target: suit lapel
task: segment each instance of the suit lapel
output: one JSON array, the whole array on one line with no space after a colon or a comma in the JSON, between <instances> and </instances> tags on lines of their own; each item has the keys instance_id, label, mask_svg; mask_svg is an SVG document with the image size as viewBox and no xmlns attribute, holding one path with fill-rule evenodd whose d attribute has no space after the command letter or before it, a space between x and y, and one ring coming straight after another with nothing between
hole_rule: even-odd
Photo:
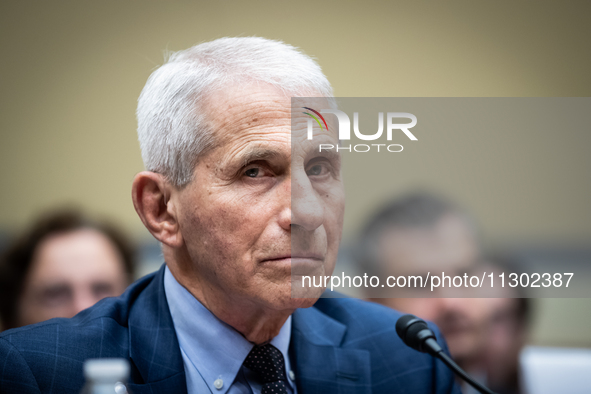
<instances>
[{"instance_id":1,"label":"suit lapel","mask_svg":"<svg viewBox=\"0 0 591 394\"><path fill-rule=\"evenodd\" d=\"M159 392L186 393L186 381L183 360L166 299L164 288L164 266L157 272L150 283L142 290L130 311L129 320L129 334L131 369L130 390L136 394Z\"/></svg>"},{"instance_id":2,"label":"suit lapel","mask_svg":"<svg viewBox=\"0 0 591 394\"><path fill-rule=\"evenodd\" d=\"M290 357L294 362L298 392L306 394L313 393L337 393L341 394L354 393L371 393L370 356L366 350L341 348L341 343L346 331L346 326L313 308L299 309L294 312L290 350Z\"/></svg>"}]
</instances>

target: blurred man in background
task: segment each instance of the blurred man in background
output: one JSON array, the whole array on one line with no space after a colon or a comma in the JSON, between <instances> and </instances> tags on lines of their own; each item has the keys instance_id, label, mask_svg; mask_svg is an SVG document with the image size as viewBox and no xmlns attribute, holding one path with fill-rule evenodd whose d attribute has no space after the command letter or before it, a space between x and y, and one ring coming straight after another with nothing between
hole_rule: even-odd
<instances>
[{"instance_id":1,"label":"blurred man in background","mask_svg":"<svg viewBox=\"0 0 591 394\"><path fill-rule=\"evenodd\" d=\"M7 247L0 259L0 316L3 330L39 322L56 317L72 317L82 310L91 306L104 297L117 296L131 283L133 276L135 252L126 237L116 228L108 224L90 221L75 211L68 210L42 216L29 230Z\"/></svg>"},{"instance_id":2,"label":"blurred man in background","mask_svg":"<svg viewBox=\"0 0 591 394\"><path fill-rule=\"evenodd\" d=\"M452 276L473 273L480 265L482 254L475 223L464 211L444 199L425 193L417 193L391 202L381 209L370 219L362 233L358 259L365 273L382 277L417 275L425 277L428 272L432 274L441 273ZM435 322L441 329L448 343L452 355L457 363L477 378L485 373L483 357L486 343L487 325L490 319L491 309L489 300L484 298L447 298L441 293L432 293L428 290L397 288L405 297L393 298L372 298L372 300L398 310Z\"/></svg>"},{"instance_id":3,"label":"blurred man in background","mask_svg":"<svg viewBox=\"0 0 591 394\"><path fill-rule=\"evenodd\" d=\"M492 298L488 299L491 305L491 317L489 322L485 352L485 363L487 383L491 389L499 394L516 394L528 392L524 386L524 382L521 375L520 356L522 350L527 343L530 329L531 311L531 299L524 298L519 288L506 287L500 288L501 296L511 298ZM507 277L511 272L511 267L515 267L515 262L507 256L495 256L490 259L499 267L499 273L504 271Z\"/></svg>"},{"instance_id":4,"label":"blurred man in background","mask_svg":"<svg viewBox=\"0 0 591 394\"><path fill-rule=\"evenodd\" d=\"M361 267L368 275L387 276L439 274L443 272L450 276L487 272L508 272L515 262L508 260L507 256L485 259L482 254L481 246L475 221L463 210L445 199L426 193L415 193L391 202L378 211L368 222L362 233L358 257ZM470 298L469 289L459 289L467 293L461 298L451 298L439 289L432 293L428 290L398 288L397 298L370 298L375 302L433 321L440 327L448 343L452 356L459 365L493 390L501 394L517 394L521 392L519 372L519 355L527 339L530 306L528 298L520 298L516 289L506 287L495 289L496 297L514 297L510 298L492 298L484 292L470 294L475 298ZM474 393L472 387L464 386L464 393Z\"/></svg>"}]
</instances>

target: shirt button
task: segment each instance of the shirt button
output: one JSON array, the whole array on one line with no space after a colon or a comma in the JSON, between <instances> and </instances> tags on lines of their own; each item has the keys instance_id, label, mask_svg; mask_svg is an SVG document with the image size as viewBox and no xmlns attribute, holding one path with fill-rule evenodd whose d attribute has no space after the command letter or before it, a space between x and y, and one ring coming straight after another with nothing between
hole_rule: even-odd
<instances>
[{"instance_id":1,"label":"shirt button","mask_svg":"<svg viewBox=\"0 0 591 394\"><path fill-rule=\"evenodd\" d=\"M214 386L217 390L221 390L223 388L223 384L224 384L222 379L220 378L219 378L214 381Z\"/></svg>"},{"instance_id":2,"label":"shirt button","mask_svg":"<svg viewBox=\"0 0 591 394\"><path fill-rule=\"evenodd\" d=\"M290 370L288 374L290 379L290 380L295 381L295 372L294 374L293 370Z\"/></svg>"}]
</instances>

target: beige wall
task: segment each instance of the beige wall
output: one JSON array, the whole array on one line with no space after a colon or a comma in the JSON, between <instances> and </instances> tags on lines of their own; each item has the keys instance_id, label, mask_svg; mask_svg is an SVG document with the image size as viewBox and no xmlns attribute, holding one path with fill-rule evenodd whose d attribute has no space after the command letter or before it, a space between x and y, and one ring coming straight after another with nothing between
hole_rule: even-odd
<instances>
[{"instance_id":1,"label":"beige wall","mask_svg":"<svg viewBox=\"0 0 591 394\"><path fill-rule=\"evenodd\" d=\"M0 36L2 53L0 103L0 180L0 229L20 228L41 208L68 200L117 217L129 230L144 234L130 203L129 186L134 174L143 169L136 140L134 111L137 97L151 70L162 62L164 51L182 49L199 42L232 35L257 35L284 40L315 56L334 85L337 96L591 96L591 51L587 40L591 37L591 26L588 22L591 2L463 2L312 1L308 2L182 1L48 1L4 2L0 16ZM469 195L458 184L446 192L470 205L486 226L487 233L495 239L508 231L545 236L534 222L514 212L511 220L502 217L485 195ZM567 237L570 231L584 231L587 240L591 237L591 225L568 226L575 214L554 218ZM538 204L558 205L560 189L540 194ZM428 155L418 177L424 182L434 181ZM348 217L355 221L363 207L348 207ZM470 170L475 176L489 170L477 162ZM572 179L588 177L587 167L581 166ZM405 179L398 192L413 184ZM535 143L536 136L520 136Z\"/></svg>"},{"instance_id":2,"label":"beige wall","mask_svg":"<svg viewBox=\"0 0 591 394\"><path fill-rule=\"evenodd\" d=\"M224 36L255 35L284 40L317 58L339 96L591 96L590 2L546 1L527 2L425 1L265 1L150 1L110 0L100 1L4 1L0 15L1 80L0 99L0 230L11 231L21 228L43 208L60 203L72 203L115 218L140 238L147 235L135 214L130 199L130 182L142 165L135 134L134 110L139 93L150 72L162 62L164 50L179 50L200 42ZM515 238L533 242L561 241L583 243L591 240L589 159L569 170L563 182L541 187L535 205L550 213L553 226L541 226L535 210L506 212L484 189L474 193L460 183L441 183L432 170L437 164L427 154L415 177L404 177L398 185L368 194L368 202L382 201L385 193L400 193L413 186L430 186L467 205L482 221L487 237L500 244ZM464 166L468 180L490 172L490 164L483 161ZM348 207L347 220L354 229L368 209L368 204ZM543 157L536 157L536 182L544 181ZM580 138L577 154L590 143L588 130L573 138ZM536 148L540 140L533 132L519 137ZM515 173L507 170L503 175L508 183L520 183ZM462 157L451 158L453 166L463 166ZM563 204L565 196L576 196L575 203ZM527 207L528 201L515 202Z\"/></svg>"}]
</instances>

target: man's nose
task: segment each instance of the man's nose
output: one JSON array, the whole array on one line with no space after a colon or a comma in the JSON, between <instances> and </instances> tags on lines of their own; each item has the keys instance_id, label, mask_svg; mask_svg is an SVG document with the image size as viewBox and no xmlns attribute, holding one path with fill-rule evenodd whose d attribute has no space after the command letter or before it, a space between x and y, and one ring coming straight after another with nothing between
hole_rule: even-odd
<instances>
[{"instance_id":1,"label":"man's nose","mask_svg":"<svg viewBox=\"0 0 591 394\"><path fill-rule=\"evenodd\" d=\"M291 196L291 226L296 225L308 231L313 231L322 225L324 220L324 208L322 200L313 186L311 180L304 171L303 173L292 176L290 182Z\"/></svg>"}]
</instances>

